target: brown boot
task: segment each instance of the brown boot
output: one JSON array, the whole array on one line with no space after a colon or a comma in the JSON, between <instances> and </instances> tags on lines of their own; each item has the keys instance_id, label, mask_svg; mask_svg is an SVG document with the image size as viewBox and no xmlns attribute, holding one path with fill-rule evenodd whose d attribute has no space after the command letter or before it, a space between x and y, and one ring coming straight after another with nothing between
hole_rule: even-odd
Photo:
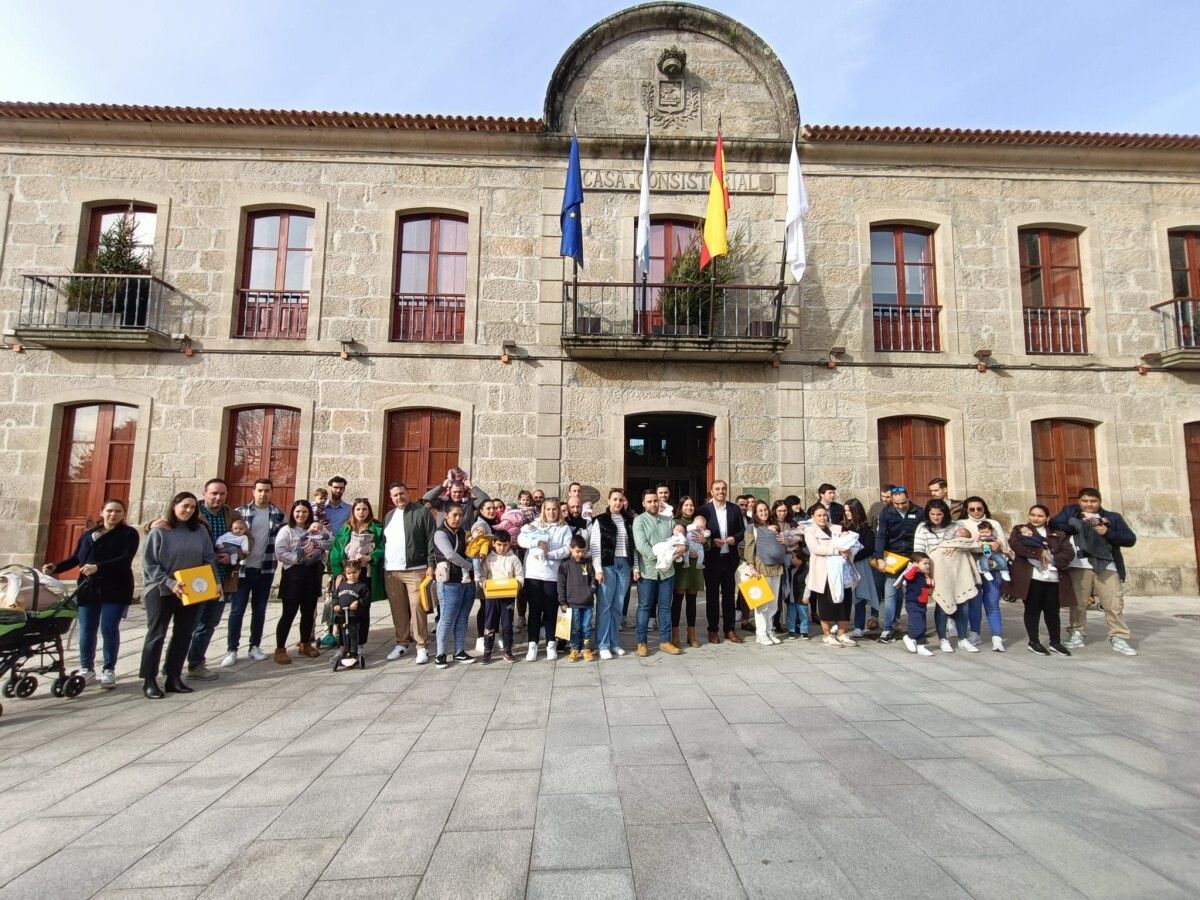
<instances>
[{"instance_id":1,"label":"brown boot","mask_svg":"<svg viewBox=\"0 0 1200 900\"><path fill-rule=\"evenodd\" d=\"M721 637L718 631L709 630L708 633L708 642L711 644L721 644Z\"/></svg>"},{"instance_id":2,"label":"brown boot","mask_svg":"<svg viewBox=\"0 0 1200 900\"><path fill-rule=\"evenodd\" d=\"M744 642L741 636L737 632L736 630L731 630L726 633L725 638L732 643L740 644Z\"/></svg>"},{"instance_id":3,"label":"brown boot","mask_svg":"<svg viewBox=\"0 0 1200 900\"><path fill-rule=\"evenodd\" d=\"M320 657L320 651L316 648L314 644L307 642L298 642L298 648L299 654L305 657L311 658Z\"/></svg>"},{"instance_id":4,"label":"brown boot","mask_svg":"<svg viewBox=\"0 0 1200 900\"><path fill-rule=\"evenodd\" d=\"M678 647L681 643L680 638L680 628L674 626L671 631L671 643Z\"/></svg>"},{"instance_id":5,"label":"brown boot","mask_svg":"<svg viewBox=\"0 0 1200 900\"><path fill-rule=\"evenodd\" d=\"M637 650L636 652L639 657L647 657L649 653L648 645L644 643L639 643L637 646Z\"/></svg>"},{"instance_id":6,"label":"brown boot","mask_svg":"<svg viewBox=\"0 0 1200 900\"><path fill-rule=\"evenodd\" d=\"M689 647L694 648L698 648L701 646L697 638L695 627L687 627L687 642Z\"/></svg>"},{"instance_id":7,"label":"brown boot","mask_svg":"<svg viewBox=\"0 0 1200 900\"><path fill-rule=\"evenodd\" d=\"M681 648L673 642L667 642L665 643L659 643L659 651L672 655L678 655L682 653Z\"/></svg>"},{"instance_id":8,"label":"brown boot","mask_svg":"<svg viewBox=\"0 0 1200 900\"><path fill-rule=\"evenodd\" d=\"M288 654L286 648L280 647L274 652L274 661L278 664L284 665L291 664L292 660Z\"/></svg>"}]
</instances>

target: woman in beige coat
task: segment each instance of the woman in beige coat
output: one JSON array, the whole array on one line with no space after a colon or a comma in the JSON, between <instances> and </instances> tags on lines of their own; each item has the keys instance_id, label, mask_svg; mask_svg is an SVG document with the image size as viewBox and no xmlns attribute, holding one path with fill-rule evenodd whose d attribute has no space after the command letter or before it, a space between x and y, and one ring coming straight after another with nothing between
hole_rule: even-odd
<instances>
[{"instance_id":1,"label":"woman in beige coat","mask_svg":"<svg viewBox=\"0 0 1200 900\"><path fill-rule=\"evenodd\" d=\"M805 540L810 556L809 568L806 585L811 603L816 602L825 646L833 648L858 646L856 642L848 635L852 604L852 588L843 590L842 596L835 601L830 595L828 581L829 565L835 561L832 557L838 557L852 563L853 555L851 551L838 550L834 545L834 537L841 532L840 526L830 525L828 511L819 502L810 509L813 524L805 530ZM836 638L832 633L832 625L835 621L839 627Z\"/></svg>"}]
</instances>

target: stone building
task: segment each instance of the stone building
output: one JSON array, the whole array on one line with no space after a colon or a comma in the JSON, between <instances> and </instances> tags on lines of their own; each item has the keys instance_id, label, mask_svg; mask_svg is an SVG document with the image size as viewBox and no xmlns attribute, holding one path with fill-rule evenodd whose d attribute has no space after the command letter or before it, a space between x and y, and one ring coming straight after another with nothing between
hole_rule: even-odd
<instances>
[{"instance_id":1,"label":"stone building","mask_svg":"<svg viewBox=\"0 0 1200 900\"><path fill-rule=\"evenodd\" d=\"M844 127L802 124L790 77L763 39L721 14L676 2L632 7L595 25L568 49L552 75L541 120L22 103L0 104L0 300L6 349L0 355L0 561L34 561L63 552L106 494L128 496L135 521L159 509L171 494L223 473L240 501L256 475L270 474L285 498L342 473L353 496L381 497L387 479L434 484L455 462L503 498L533 484L555 493L573 479L598 490L663 477L693 493L719 475L734 489L811 497L823 480L869 501L885 478L922 491L930 475L946 475L954 497L978 492L1009 520L1040 496L1054 504L1093 481L1142 536L1130 555L1135 593L1196 590L1195 511L1200 494L1200 336L1192 329L1200 290L1200 137ZM732 224L747 255L729 279L745 287L670 287L703 214L718 122L725 138ZM780 280L788 156L795 127L812 209L805 222L809 267L800 284ZM577 276L559 255L559 217L571 129L582 146L586 267ZM86 277L103 234L131 215L150 275ZM646 285L634 273L635 226L646 121L652 137L653 262Z\"/></svg>"}]
</instances>

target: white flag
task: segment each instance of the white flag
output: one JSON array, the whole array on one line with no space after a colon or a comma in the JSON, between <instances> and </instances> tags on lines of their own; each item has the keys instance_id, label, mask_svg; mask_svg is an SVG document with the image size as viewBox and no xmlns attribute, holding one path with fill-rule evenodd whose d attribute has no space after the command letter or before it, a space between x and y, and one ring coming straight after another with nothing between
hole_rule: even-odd
<instances>
[{"instance_id":1,"label":"white flag","mask_svg":"<svg viewBox=\"0 0 1200 900\"><path fill-rule=\"evenodd\" d=\"M803 218L808 211L809 204L803 181L798 155L795 135L789 164L787 188L787 202L785 224L786 259L797 282L802 279L807 265L803 231Z\"/></svg>"},{"instance_id":2,"label":"white flag","mask_svg":"<svg viewBox=\"0 0 1200 900\"><path fill-rule=\"evenodd\" d=\"M646 139L636 235L636 255L643 277L648 276L650 265L650 137L648 128Z\"/></svg>"}]
</instances>

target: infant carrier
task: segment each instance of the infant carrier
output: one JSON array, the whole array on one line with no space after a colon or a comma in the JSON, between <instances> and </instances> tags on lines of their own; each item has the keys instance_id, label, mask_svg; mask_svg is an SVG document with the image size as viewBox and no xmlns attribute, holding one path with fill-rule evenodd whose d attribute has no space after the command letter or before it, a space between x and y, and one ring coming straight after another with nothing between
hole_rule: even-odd
<instances>
[{"instance_id":1,"label":"infant carrier","mask_svg":"<svg viewBox=\"0 0 1200 900\"><path fill-rule=\"evenodd\" d=\"M78 609L74 594L61 582L26 566L13 565L0 569L0 679L5 679L1 693L7 698L28 698L38 687L37 675L56 674L51 690L55 697L75 697L86 687L86 680L73 669L69 674L65 669L63 638L77 619Z\"/></svg>"}]
</instances>

